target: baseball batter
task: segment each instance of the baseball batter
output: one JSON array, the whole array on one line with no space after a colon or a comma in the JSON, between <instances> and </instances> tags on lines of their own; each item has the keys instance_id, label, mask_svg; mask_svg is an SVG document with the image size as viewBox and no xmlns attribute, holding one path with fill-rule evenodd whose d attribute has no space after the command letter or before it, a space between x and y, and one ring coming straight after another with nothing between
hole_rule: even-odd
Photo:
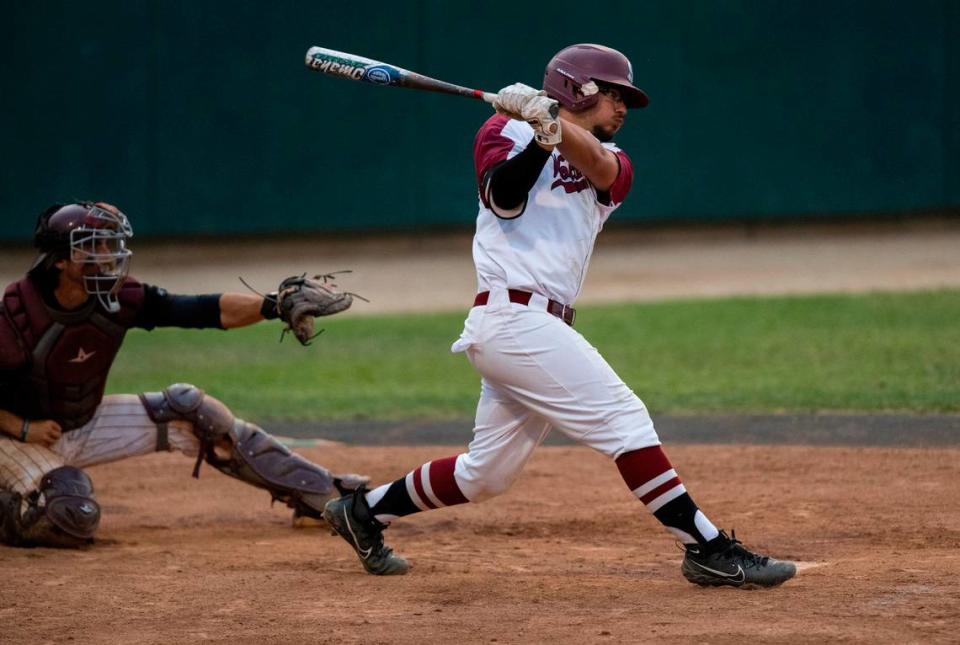
<instances>
[{"instance_id":1,"label":"baseball batter","mask_svg":"<svg viewBox=\"0 0 960 645\"><path fill-rule=\"evenodd\" d=\"M629 109L646 107L647 94L633 85L631 64L620 52L600 45L582 44L563 49L547 64L542 91L517 83L500 91L494 104L498 112L481 126L475 138L474 159L479 196L479 210L473 247L479 289L454 352L464 352L483 379L473 439L465 453L425 463L402 478L369 491L362 488L327 504L324 515L331 527L354 547L368 573L384 575L407 573L408 563L383 544L382 530L396 518L431 509L484 500L507 491L534 450L554 428L613 459L628 487L656 518L686 546L681 572L690 581L699 585L777 586L795 575L795 566L747 551L733 535L726 535L698 508L664 452L646 407L592 346L574 328L574 304L581 290L596 237L606 220L627 197L635 174L630 158L611 141L623 125Z\"/></svg>"},{"instance_id":2,"label":"baseball batter","mask_svg":"<svg viewBox=\"0 0 960 645\"><path fill-rule=\"evenodd\" d=\"M126 216L108 203L80 203L51 206L39 218L34 241L41 254L25 277L5 288L0 314L0 541L13 546L81 546L93 540L101 516L91 480L82 468L157 451L176 450L196 458L195 477L203 459L226 474L265 490L294 509L294 515L320 518L327 500L367 480L356 475L333 476L328 470L292 453L259 427L235 417L224 404L190 384L175 384L160 392L104 396L104 387L112 364L128 328L182 327L227 329L249 325L270 318L281 318L302 342L309 342L314 317L345 310L353 300L329 285L298 276L284 281L278 291L265 297L237 292L196 296L175 295L128 277L130 225Z\"/></svg>"}]
</instances>

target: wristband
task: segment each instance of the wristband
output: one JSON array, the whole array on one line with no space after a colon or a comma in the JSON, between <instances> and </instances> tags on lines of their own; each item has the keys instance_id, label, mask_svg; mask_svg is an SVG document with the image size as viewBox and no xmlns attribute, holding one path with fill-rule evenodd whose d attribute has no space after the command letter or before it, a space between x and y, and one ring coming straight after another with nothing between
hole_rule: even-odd
<instances>
[{"instance_id":1,"label":"wristband","mask_svg":"<svg viewBox=\"0 0 960 645\"><path fill-rule=\"evenodd\" d=\"M260 312L264 319L269 320L273 320L279 318L279 314L277 310L277 302L278 294L275 292L271 292L265 296L261 307Z\"/></svg>"},{"instance_id":2,"label":"wristband","mask_svg":"<svg viewBox=\"0 0 960 645\"><path fill-rule=\"evenodd\" d=\"M26 443L28 434L30 421L28 418L24 418L23 421L19 439L22 442Z\"/></svg>"}]
</instances>

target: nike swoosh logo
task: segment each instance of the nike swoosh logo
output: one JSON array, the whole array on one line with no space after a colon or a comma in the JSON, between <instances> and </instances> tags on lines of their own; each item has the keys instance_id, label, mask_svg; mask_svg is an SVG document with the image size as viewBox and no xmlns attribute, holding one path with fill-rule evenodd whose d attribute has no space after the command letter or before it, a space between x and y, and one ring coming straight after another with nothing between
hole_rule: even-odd
<instances>
[{"instance_id":1,"label":"nike swoosh logo","mask_svg":"<svg viewBox=\"0 0 960 645\"><path fill-rule=\"evenodd\" d=\"M358 553L363 560L368 559L372 552L372 547L365 549L361 549L356 536L352 529L347 512L347 510L344 506L343 511L343 515L345 522Z\"/></svg>"},{"instance_id":2,"label":"nike swoosh logo","mask_svg":"<svg viewBox=\"0 0 960 645\"><path fill-rule=\"evenodd\" d=\"M727 573L707 567L692 560L690 562L696 566L706 571L724 578L727 578L734 582L743 582L745 579L745 573L740 565L737 565L737 571L733 573Z\"/></svg>"}]
</instances>

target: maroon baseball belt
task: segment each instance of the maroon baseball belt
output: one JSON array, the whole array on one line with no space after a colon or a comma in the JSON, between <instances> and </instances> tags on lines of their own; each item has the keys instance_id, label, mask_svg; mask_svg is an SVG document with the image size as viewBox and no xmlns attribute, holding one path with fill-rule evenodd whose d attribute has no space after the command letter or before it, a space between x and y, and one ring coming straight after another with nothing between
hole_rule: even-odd
<instances>
[{"instance_id":1,"label":"maroon baseball belt","mask_svg":"<svg viewBox=\"0 0 960 645\"><path fill-rule=\"evenodd\" d=\"M554 300L549 300L546 309L547 312L559 318L568 325L572 327L576 317L576 310L572 307ZM528 305L533 293L515 289L509 289L508 292L510 302L524 305ZM488 303L490 292L486 291L477 294L474 301L474 306L482 306Z\"/></svg>"}]
</instances>

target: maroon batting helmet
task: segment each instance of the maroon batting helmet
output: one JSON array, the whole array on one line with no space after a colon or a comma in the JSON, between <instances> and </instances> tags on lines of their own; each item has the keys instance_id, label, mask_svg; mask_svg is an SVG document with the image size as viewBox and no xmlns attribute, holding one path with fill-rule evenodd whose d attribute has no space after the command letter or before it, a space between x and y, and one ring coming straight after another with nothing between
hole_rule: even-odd
<instances>
[{"instance_id":1,"label":"maroon batting helmet","mask_svg":"<svg viewBox=\"0 0 960 645\"><path fill-rule=\"evenodd\" d=\"M548 96L559 101L561 105L573 112L578 112L592 107L599 99L596 83L612 86L619 89L627 108L642 108L648 106L649 100L645 92L633 85L632 67L629 60L619 51L598 44L576 44L561 50L549 62L545 71L543 87Z\"/></svg>"}]
</instances>

